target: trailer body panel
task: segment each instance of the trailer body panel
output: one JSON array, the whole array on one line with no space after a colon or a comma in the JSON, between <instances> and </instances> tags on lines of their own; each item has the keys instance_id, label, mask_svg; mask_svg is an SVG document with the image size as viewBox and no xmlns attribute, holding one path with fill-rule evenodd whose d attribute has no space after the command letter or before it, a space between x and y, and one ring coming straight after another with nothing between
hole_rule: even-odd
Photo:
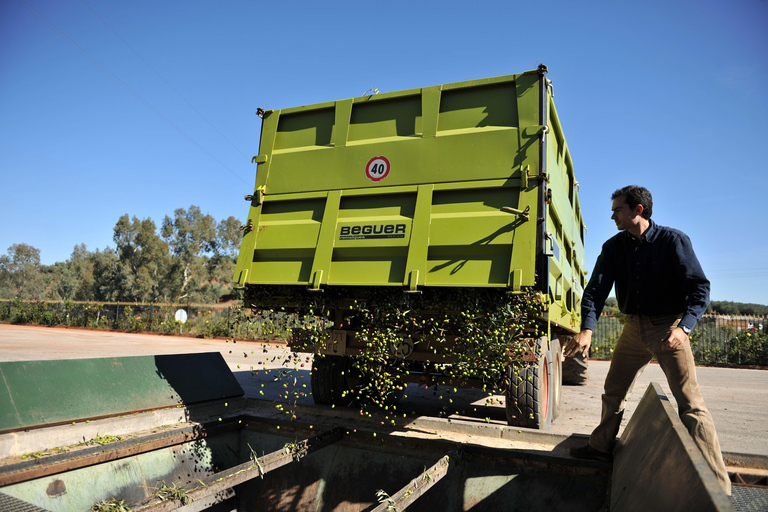
<instances>
[{"instance_id":1,"label":"trailer body panel","mask_svg":"<svg viewBox=\"0 0 768 512\"><path fill-rule=\"evenodd\" d=\"M547 304L548 321L569 333L579 329L581 296L585 285L584 262L584 228L572 162L543 68L518 74L409 90L264 112L256 182L234 278L239 286L284 285L316 290L333 286L402 287L412 292L427 287L505 288L514 293L526 287L537 287Z\"/></svg>"}]
</instances>

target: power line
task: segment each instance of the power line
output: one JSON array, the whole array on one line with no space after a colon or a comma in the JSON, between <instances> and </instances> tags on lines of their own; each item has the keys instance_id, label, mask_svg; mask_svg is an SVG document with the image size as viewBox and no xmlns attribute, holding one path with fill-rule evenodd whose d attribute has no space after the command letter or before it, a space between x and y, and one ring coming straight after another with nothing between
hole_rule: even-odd
<instances>
[{"instance_id":1,"label":"power line","mask_svg":"<svg viewBox=\"0 0 768 512\"><path fill-rule=\"evenodd\" d=\"M176 94L220 135L225 140L244 157L249 158L240 149L209 120L196 108L175 88L149 63L110 25L90 6L83 0L80 1L108 28L151 70Z\"/></svg>"},{"instance_id":2,"label":"power line","mask_svg":"<svg viewBox=\"0 0 768 512\"><path fill-rule=\"evenodd\" d=\"M178 126L109 69L43 14L26 0L19 0L34 16L44 23L69 44L132 95L144 105L196 146L213 160L219 164L234 176L247 185L246 181Z\"/></svg>"}]
</instances>

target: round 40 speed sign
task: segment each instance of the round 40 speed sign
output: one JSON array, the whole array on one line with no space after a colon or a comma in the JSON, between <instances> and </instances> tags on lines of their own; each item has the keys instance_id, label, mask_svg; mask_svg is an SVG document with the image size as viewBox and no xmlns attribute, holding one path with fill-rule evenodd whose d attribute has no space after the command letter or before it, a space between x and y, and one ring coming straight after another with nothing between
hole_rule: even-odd
<instances>
[{"instance_id":1,"label":"round 40 speed sign","mask_svg":"<svg viewBox=\"0 0 768 512\"><path fill-rule=\"evenodd\" d=\"M387 177L390 171L390 162L385 156L377 156L370 159L367 164L365 169L366 177L375 183Z\"/></svg>"}]
</instances>

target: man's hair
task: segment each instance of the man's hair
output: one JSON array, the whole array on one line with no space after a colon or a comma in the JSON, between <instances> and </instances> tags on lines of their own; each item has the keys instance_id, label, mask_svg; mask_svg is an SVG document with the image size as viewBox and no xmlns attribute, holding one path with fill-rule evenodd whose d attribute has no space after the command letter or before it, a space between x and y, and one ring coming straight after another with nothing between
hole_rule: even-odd
<instances>
[{"instance_id":1,"label":"man's hair","mask_svg":"<svg viewBox=\"0 0 768 512\"><path fill-rule=\"evenodd\" d=\"M653 203L651 193L645 188L634 185L630 185L617 190L612 194L611 199L614 200L620 197L624 196L626 202L630 208L634 210L638 204L643 206L642 218L651 219Z\"/></svg>"}]
</instances>

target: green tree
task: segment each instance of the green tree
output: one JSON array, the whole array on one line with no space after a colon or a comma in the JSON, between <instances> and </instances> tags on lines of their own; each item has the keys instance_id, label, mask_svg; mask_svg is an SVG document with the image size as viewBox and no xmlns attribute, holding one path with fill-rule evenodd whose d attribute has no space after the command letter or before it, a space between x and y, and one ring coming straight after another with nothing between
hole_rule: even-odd
<instances>
[{"instance_id":1,"label":"green tree","mask_svg":"<svg viewBox=\"0 0 768 512\"><path fill-rule=\"evenodd\" d=\"M192 301L201 301L210 300L210 295L206 289L210 283L209 275L210 270L207 264L210 256L216 253L219 247L219 243L217 239L217 222L211 215L202 213L199 207L193 205L187 210L180 208L175 210L173 218L166 216L163 221L161 235L171 249L174 258L169 277L178 300L185 298Z\"/></svg>"},{"instance_id":2,"label":"green tree","mask_svg":"<svg viewBox=\"0 0 768 512\"><path fill-rule=\"evenodd\" d=\"M97 251L91 255L93 281L92 281L90 293L93 300L109 302L123 300L130 300L130 284L132 280L128 270L128 266L121 263L116 252L110 248L107 248L103 251Z\"/></svg>"},{"instance_id":3,"label":"green tree","mask_svg":"<svg viewBox=\"0 0 768 512\"><path fill-rule=\"evenodd\" d=\"M708 312L713 312L726 315L753 315L755 316L768 314L768 305L763 305L751 303L743 303L728 301L711 301Z\"/></svg>"},{"instance_id":4,"label":"green tree","mask_svg":"<svg viewBox=\"0 0 768 512\"><path fill-rule=\"evenodd\" d=\"M0 256L0 296L61 300L98 301L134 301L151 302L185 299L196 302L214 302L232 290L232 277L242 235L240 222L232 216L218 223L212 216L202 213L199 207L193 205L186 209L176 209L173 218L165 216L160 235L154 222L149 218L141 220L126 214L120 217L114 228L113 239L117 248L91 251L83 244L75 246L68 260L48 266L40 266L39 250L24 244L18 244L9 248L7 256Z\"/></svg>"},{"instance_id":5,"label":"green tree","mask_svg":"<svg viewBox=\"0 0 768 512\"><path fill-rule=\"evenodd\" d=\"M214 255L209 260L207 265L209 273L209 279L205 289L207 297L212 301L217 301L223 296L232 292L234 287L232 279L243 233L240 221L231 216L220 222L217 228L217 243Z\"/></svg>"},{"instance_id":6,"label":"green tree","mask_svg":"<svg viewBox=\"0 0 768 512\"><path fill-rule=\"evenodd\" d=\"M240 244L243 236L242 225L240 221L231 215L226 219L221 221L217 227L216 248L216 253L223 256L231 257L235 262L238 255Z\"/></svg>"},{"instance_id":7,"label":"green tree","mask_svg":"<svg viewBox=\"0 0 768 512\"><path fill-rule=\"evenodd\" d=\"M161 234L163 238L169 245L172 252L186 261L200 255L212 253L217 249L216 231L217 225L215 219L209 214L203 214L198 206L193 205L187 210L180 208L175 210L173 220L166 215L163 221Z\"/></svg>"},{"instance_id":8,"label":"green tree","mask_svg":"<svg viewBox=\"0 0 768 512\"><path fill-rule=\"evenodd\" d=\"M614 297L608 297L605 302L602 314L614 317L623 325L626 318L626 314L622 313L619 308L617 299Z\"/></svg>"},{"instance_id":9,"label":"green tree","mask_svg":"<svg viewBox=\"0 0 768 512\"><path fill-rule=\"evenodd\" d=\"M148 218L141 220L135 217L131 218L126 213L118 221L114 229L113 239L116 244L117 254L120 262L123 267L116 275L121 287L119 300L132 300L144 302L155 301L167 298L167 291L163 286L166 281L166 275L170 265L168 244L157 235L155 222Z\"/></svg>"},{"instance_id":10,"label":"green tree","mask_svg":"<svg viewBox=\"0 0 768 512\"><path fill-rule=\"evenodd\" d=\"M12 244L5 255L0 256L0 291L9 298L18 297L25 299L39 299L44 298L44 282L40 262L40 250L28 244Z\"/></svg>"},{"instance_id":11,"label":"green tree","mask_svg":"<svg viewBox=\"0 0 768 512\"><path fill-rule=\"evenodd\" d=\"M231 293L234 287L232 280L236 261L233 257L224 255L216 255L206 260L206 268L208 276L200 291L203 302L216 302L223 296Z\"/></svg>"},{"instance_id":12,"label":"green tree","mask_svg":"<svg viewBox=\"0 0 768 512\"><path fill-rule=\"evenodd\" d=\"M55 275L51 283L51 292L64 300L79 300L84 301L93 300L93 253L88 251L85 244L75 245L70 257L66 262L54 264L53 269Z\"/></svg>"}]
</instances>

